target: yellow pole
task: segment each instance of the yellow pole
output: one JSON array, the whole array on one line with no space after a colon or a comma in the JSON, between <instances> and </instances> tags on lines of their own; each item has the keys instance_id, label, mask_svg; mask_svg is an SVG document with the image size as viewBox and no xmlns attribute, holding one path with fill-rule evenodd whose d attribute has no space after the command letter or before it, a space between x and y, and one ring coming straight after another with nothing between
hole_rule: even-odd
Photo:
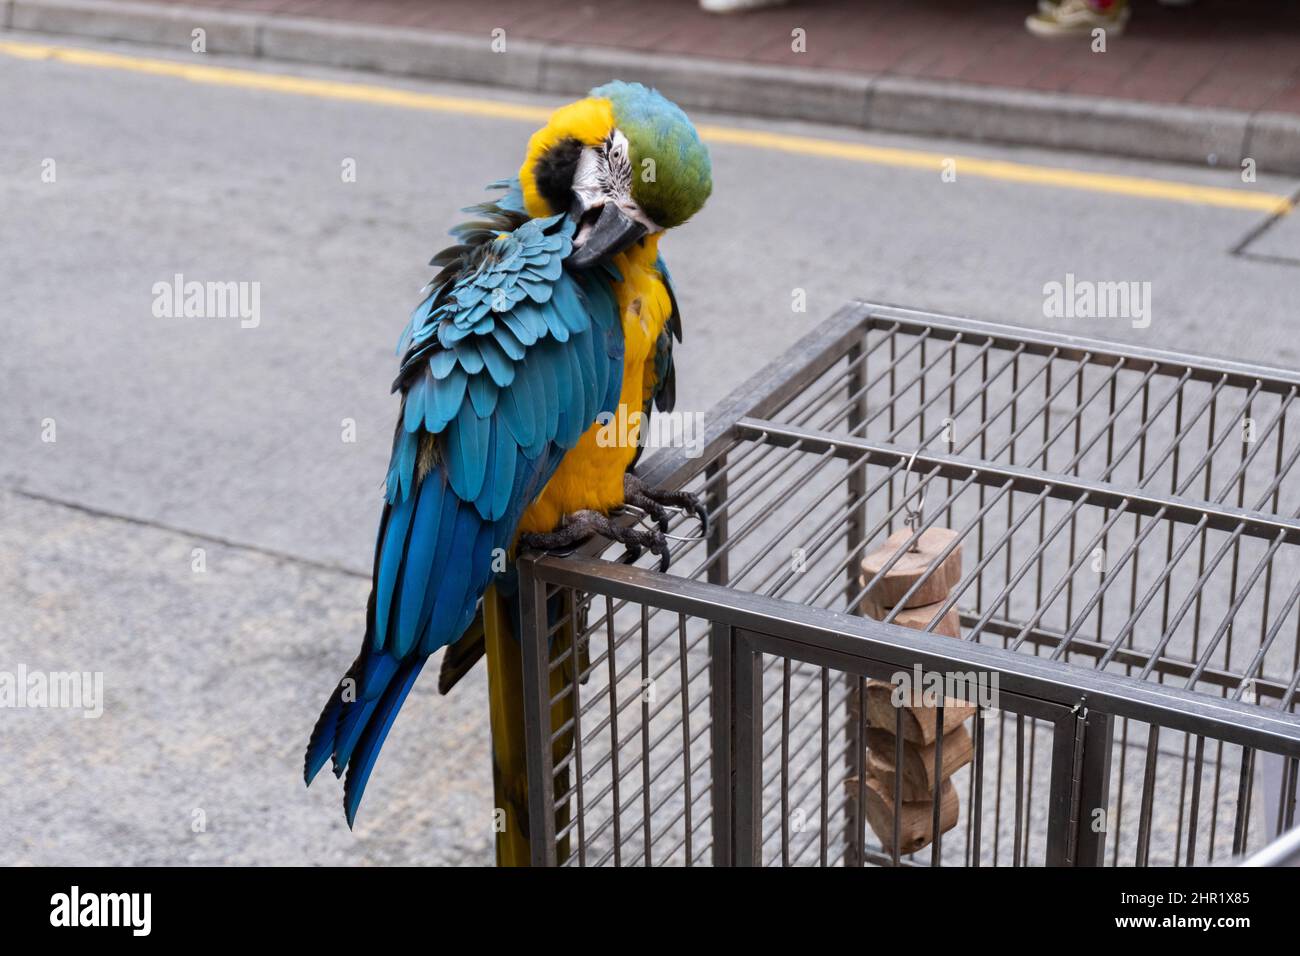
<instances>
[{"instance_id":1,"label":"yellow pole","mask_svg":"<svg viewBox=\"0 0 1300 956\"><path fill-rule=\"evenodd\" d=\"M511 618L494 584L486 592L483 599L484 629L489 688L489 709L492 745L496 846L497 866L530 866L528 778L523 718L522 661L520 645L511 628ZM572 717L572 692L551 707L551 727L560 727ZM550 695L558 694L573 676L573 661L550 672ZM551 658L563 653L572 642L573 624L572 619L552 641ZM568 755L573 743L571 731L561 736L553 746L553 760L558 763ZM568 767L555 778L556 796L568 792L570 776ZM557 832L567 826L570 816L567 802L556 813ZM557 860L562 863L568 856L569 841L566 836L557 843Z\"/></svg>"}]
</instances>

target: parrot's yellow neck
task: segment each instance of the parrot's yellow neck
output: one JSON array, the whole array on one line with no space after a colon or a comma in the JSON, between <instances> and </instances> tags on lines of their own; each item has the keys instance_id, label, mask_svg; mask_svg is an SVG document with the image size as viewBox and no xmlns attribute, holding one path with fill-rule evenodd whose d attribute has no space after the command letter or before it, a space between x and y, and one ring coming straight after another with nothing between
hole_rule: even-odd
<instances>
[{"instance_id":1,"label":"parrot's yellow neck","mask_svg":"<svg viewBox=\"0 0 1300 956\"><path fill-rule=\"evenodd\" d=\"M530 216L537 218L563 213L569 210L552 208L539 189L536 177L537 164L554 146L567 139L576 139L585 146L594 146L604 141L615 127L612 103L606 98L588 97L559 108L551 116L545 126L535 132L530 139L524 160L518 173L518 177L526 208Z\"/></svg>"}]
</instances>

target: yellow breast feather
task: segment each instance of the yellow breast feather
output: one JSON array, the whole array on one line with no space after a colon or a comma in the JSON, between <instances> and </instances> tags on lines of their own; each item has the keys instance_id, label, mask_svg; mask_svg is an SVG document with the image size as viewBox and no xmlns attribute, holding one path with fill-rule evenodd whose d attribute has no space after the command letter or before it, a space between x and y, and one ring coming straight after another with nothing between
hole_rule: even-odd
<instances>
[{"instance_id":1,"label":"yellow breast feather","mask_svg":"<svg viewBox=\"0 0 1300 956\"><path fill-rule=\"evenodd\" d=\"M652 236L612 260L624 279L613 287L620 307L624 341L623 377L619 406L609 424L594 424L583 435L576 446L566 454L557 471L536 501L525 512L519 528L521 533L554 531L565 514L588 509L605 512L623 502L623 476L635 455L640 432L647 364L671 312L671 301L664 281L654 266L657 259L657 236Z\"/></svg>"}]
</instances>

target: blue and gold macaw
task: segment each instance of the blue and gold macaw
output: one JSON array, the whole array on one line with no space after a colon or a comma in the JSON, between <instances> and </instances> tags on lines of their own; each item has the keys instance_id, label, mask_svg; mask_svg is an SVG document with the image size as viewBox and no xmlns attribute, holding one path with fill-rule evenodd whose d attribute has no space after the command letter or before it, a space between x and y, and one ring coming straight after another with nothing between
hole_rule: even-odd
<instances>
[{"instance_id":1,"label":"blue and gold macaw","mask_svg":"<svg viewBox=\"0 0 1300 956\"><path fill-rule=\"evenodd\" d=\"M397 348L402 361L394 388L403 394L379 528L363 647L322 711L306 750L305 779L309 783L329 758L344 781L344 815L351 826L381 745L428 656L479 626L486 630L494 726L517 688L517 678L492 674L494 645L499 659L509 643L510 617L491 584L516 548L561 549L598 534L669 558L662 527L629 526L609 519L625 504L634 504L662 522L674 505L706 516L692 495L644 487L629 471L638 452L636 412L672 408L673 394L672 342L682 334L675 296L658 247L660 235L698 213L711 191L711 158L685 113L657 92L634 83L612 82L558 111L531 138L517 179L496 183L501 197L466 209L478 218L451 231L457 242L431 260L441 268L413 313ZM599 441L597 418L621 413L632 424L625 442ZM497 755L498 775L506 762L517 772L521 757Z\"/></svg>"}]
</instances>

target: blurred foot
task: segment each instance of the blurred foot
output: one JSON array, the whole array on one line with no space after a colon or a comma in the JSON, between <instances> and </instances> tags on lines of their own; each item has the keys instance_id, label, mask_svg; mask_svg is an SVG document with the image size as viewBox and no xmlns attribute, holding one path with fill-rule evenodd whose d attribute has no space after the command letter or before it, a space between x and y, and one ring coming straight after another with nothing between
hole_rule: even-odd
<instances>
[{"instance_id":1,"label":"blurred foot","mask_svg":"<svg viewBox=\"0 0 1300 956\"><path fill-rule=\"evenodd\" d=\"M1126 0L1116 0L1103 10L1088 0L1063 0L1055 4L1041 0L1038 13L1026 18L1026 27L1033 34L1046 37L1055 37L1087 35L1097 28L1103 29L1110 35L1121 35L1131 13Z\"/></svg>"}]
</instances>

